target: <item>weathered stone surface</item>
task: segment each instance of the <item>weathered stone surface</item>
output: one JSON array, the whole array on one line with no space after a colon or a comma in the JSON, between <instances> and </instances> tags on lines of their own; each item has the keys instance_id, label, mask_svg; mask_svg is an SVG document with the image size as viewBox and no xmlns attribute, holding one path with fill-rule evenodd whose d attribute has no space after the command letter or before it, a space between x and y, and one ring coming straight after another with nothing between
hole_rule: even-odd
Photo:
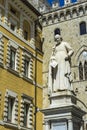
<instances>
[{"instance_id":1,"label":"weathered stone surface","mask_svg":"<svg viewBox=\"0 0 87 130\"><path fill-rule=\"evenodd\" d=\"M44 92L44 104L43 102L44 107L47 107L49 103L48 99L49 97L47 93L48 91L48 68L50 56L52 52L52 47L54 43L54 30L57 28L59 28L64 41L67 41L74 50L74 55L72 57L71 62L71 66L73 81L74 92L76 93L78 99L78 104L83 110L87 111L87 80L84 79L82 80L79 79L79 68L78 68L80 60L85 60L80 56L83 51L87 51L87 34L81 35L80 34L80 23L84 21L87 22L87 15L86 1L82 2L84 3L78 3L75 5L70 6L62 8L59 10L57 10L44 14L44 16L46 19L46 23L43 27L43 35L44 39L43 48L44 55L43 62L44 60L43 67L43 74ZM71 13L72 12L69 18L68 13L66 18L66 15L62 18L61 16L59 17L60 21L56 17L54 20L53 18L53 22L49 22L48 16L50 15L53 16L56 14L57 14L57 16L62 12L66 14L67 11L68 9ZM80 10L80 5L82 5L82 9L84 4L84 13ZM76 9L76 12L73 10ZM84 116L85 120L86 120L86 115L85 118ZM55 20L55 19L56 19L56 23Z\"/></svg>"}]
</instances>

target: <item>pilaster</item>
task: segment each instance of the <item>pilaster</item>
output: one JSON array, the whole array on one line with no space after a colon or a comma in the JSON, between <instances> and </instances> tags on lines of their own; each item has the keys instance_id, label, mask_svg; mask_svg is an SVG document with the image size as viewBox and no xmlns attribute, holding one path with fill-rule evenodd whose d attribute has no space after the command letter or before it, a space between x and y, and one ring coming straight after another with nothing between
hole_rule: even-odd
<instances>
[{"instance_id":1,"label":"pilaster","mask_svg":"<svg viewBox=\"0 0 87 130\"><path fill-rule=\"evenodd\" d=\"M5 10L4 23L7 24L8 24L8 0L5 0Z\"/></svg>"},{"instance_id":2,"label":"pilaster","mask_svg":"<svg viewBox=\"0 0 87 130\"><path fill-rule=\"evenodd\" d=\"M23 36L23 15L21 11L20 18L20 22L19 35L22 36Z\"/></svg>"},{"instance_id":3,"label":"pilaster","mask_svg":"<svg viewBox=\"0 0 87 130\"><path fill-rule=\"evenodd\" d=\"M73 123L71 119L69 119L68 122L68 130L73 130Z\"/></svg>"},{"instance_id":4,"label":"pilaster","mask_svg":"<svg viewBox=\"0 0 87 130\"><path fill-rule=\"evenodd\" d=\"M47 119L45 122L45 130L50 130L49 123L49 121Z\"/></svg>"}]
</instances>

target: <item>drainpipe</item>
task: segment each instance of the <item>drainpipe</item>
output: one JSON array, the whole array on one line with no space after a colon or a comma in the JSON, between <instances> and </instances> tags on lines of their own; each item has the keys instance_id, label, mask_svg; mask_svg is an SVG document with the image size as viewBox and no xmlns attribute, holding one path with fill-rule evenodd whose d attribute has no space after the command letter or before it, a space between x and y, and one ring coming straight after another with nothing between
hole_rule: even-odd
<instances>
[{"instance_id":1,"label":"drainpipe","mask_svg":"<svg viewBox=\"0 0 87 130\"><path fill-rule=\"evenodd\" d=\"M35 113L34 126L34 130L36 130L37 117L36 115L37 113L37 47L35 50L35 94L34 92L35 98L35 105L34 103L35 107L35 110L34 115Z\"/></svg>"}]
</instances>

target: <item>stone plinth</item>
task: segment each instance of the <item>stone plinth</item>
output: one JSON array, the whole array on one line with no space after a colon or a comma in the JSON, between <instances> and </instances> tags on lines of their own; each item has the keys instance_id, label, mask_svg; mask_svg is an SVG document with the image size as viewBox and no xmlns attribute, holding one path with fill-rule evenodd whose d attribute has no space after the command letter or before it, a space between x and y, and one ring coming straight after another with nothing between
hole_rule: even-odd
<instances>
[{"instance_id":1,"label":"stone plinth","mask_svg":"<svg viewBox=\"0 0 87 130\"><path fill-rule=\"evenodd\" d=\"M51 102L48 108L46 108L40 111L43 113L44 113L44 120L45 130L83 130L83 123L84 125L83 119L83 115L86 114L83 110L76 105L77 99L74 93L68 90L66 92L66 90L64 91L59 91L55 93L52 93L50 97L49 98L50 102Z\"/></svg>"},{"instance_id":2,"label":"stone plinth","mask_svg":"<svg viewBox=\"0 0 87 130\"><path fill-rule=\"evenodd\" d=\"M68 90L63 90L65 91L59 91L55 93L52 93L50 97L49 98L51 105L50 103L50 107L51 107L60 106L58 107L63 106L68 106L74 104L76 104L76 100L77 102L76 97L74 93Z\"/></svg>"}]
</instances>

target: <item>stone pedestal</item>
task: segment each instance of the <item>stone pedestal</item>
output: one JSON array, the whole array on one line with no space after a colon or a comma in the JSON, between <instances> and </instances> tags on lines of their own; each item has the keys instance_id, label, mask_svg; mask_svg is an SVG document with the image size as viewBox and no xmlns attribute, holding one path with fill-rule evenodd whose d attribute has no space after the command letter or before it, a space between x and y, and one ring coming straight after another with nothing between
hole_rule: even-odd
<instances>
[{"instance_id":1,"label":"stone pedestal","mask_svg":"<svg viewBox=\"0 0 87 130\"><path fill-rule=\"evenodd\" d=\"M56 93L51 93L53 94L49 97L50 103L49 107L45 109L41 110L44 114L45 128L45 130L82 130L83 128L83 120L82 118L85 113L84 111L79 108L76 104L77 100L75 94L70 91L60 91Z\"/></svg>"},{"instance_id":2,"label":"stone pedestal","mask_svg":"<svg viewBox=\"0 0 87 130\"><path fill-rule=\"evenodd\" d=\"M59 91L55 93L52 93L49 98L50 102L50 106L48 107L53 107L60 106L60 107L64 106L68 106L74 104L75 105L77 101L76 97L74 93L68 90L63 90L65 91Z\"/></svg>"}]
</instances>

